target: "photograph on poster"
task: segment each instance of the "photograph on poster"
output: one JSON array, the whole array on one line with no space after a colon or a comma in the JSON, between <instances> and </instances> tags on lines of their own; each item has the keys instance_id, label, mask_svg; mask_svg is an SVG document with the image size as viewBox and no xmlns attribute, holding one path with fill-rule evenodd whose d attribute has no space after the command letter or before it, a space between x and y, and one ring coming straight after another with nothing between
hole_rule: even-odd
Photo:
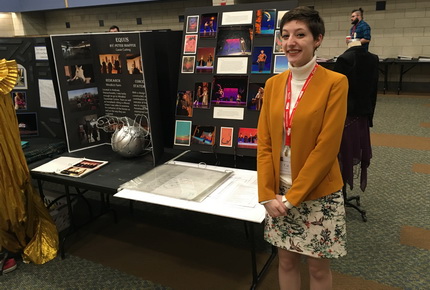
<instances>
[{"instance_id":1,"label":"photograph on poster","mask_svg":"<svg viewBox=\"0 0 430 290\"><path fill-rule=\"evenodd\" d=\"M284 15L284 14L288 12L290 10L285 10L281 11L278 11L277 16L276 28L279 29L280 29L280 25L282 18Z\"/></svg>"},{"instance_id":2,"label":"photograph on poster","mask_svg":"<svg viewBox=\"0 0 430 290\"><path fill-rule=\"evenodd\" d=\"M192 117L193 109L193 92L189 90L185 91L178 91L177 95L176 110L176 114L177 116L181 116Z\"/></svg>"},{"instance_id":3,"label":"photograph on poster","mask_svg":"<svg viewBox=\"0 0 430 290\"><path fill-rule=\"evenodd\" d=\"M24 137L34 136L38 136L39 135L38 126L38 122L37 113L33 112L29 113L17 113L17 116L18 126L21 138Z\"/></svg>"},{"instance_id":4,"label":"photograph on poster","mask_svg":"<svg viewBox=\"0 0 430 290\"><path fill-rule=\"evenodd\" d=\"M72 112L95 110L99 108L99 96L97 87L88 88L67 91L70 110Z\"/></svg>"},{"instance_id":5,"label":"photograph on poster","mask_svg":"<svg viewBox=\"0 0 430 290\"><path fill-rule=\"evenodd\" d=\"M191 138L191 128L192 122L190 121L176 120L175 125L175 132L174 145L185 146L190 146Z\"/></svg>"},{"instance_id":6,"label":"photograph on poster","mask_svg":"<svg viewBox=\"0 0 430 290\"><path fill-rule=\"evenodd\" d=\"M257 129L255 128L239 128L238 137L238 148L245 148L256 149L257 147Z\"/></svg>"},{"instance_id":7,"label":"photograph on poster","mask_svg":"<svg viewBox=\"0 0 430 290\"><path fill-rule=\"evenodd\" d=\"M251 73L271 73L272 55L272 47L263 47L257 46L253 48L252 58Z\"/></svg>"},{"instance_id":8,"label":"photograph on poster","mask_svg":"<svg viewBox=\"0 0 430 290\"><path fill-rule=\"evenodd\" d=\"M218 56L248 55L252 54L251 53L251 48L252 44L253 32L252 26L236 26L232 27L222 27L219 29L217 41L216 54Z\"/></svg>"},{"instance_id":9,"label":"photograph on poster","mask_svg":"<svg viewBox=\"0 0 430 290\"><path fill-rule=\"evenodd\" d=\"M213 71L213 64L214 60L213 58L215 50L215 48L213 47L201 47L197 49L196 68L196 73L212 73Z\"/></svg>"},{"instance_id":10,"label":"photograph on poster","mask_svg":"<svg viewBox=\"0 0 430 290\"><path fill-rule=\"evenodd\" d=\"M17 64L18 70L18 76L17 83L14 88L17 89L27 89L27 76L26 69L21 64Z\"/></svg>"},{"instance_id":11,"label":"photograph on poster","mask_svg":"<svg viewBox=\"0 0 430 290\"><path fill-rule=\"evenodd\" d=\"M247 86L248 80L248 76L215 76L213 80L213 87L211 103L213 104L227 106L246 106Z\"/></svg>"},{"instance_id":12,"label":"photograph on poster","mask_svg":"<svg viewBox=\"0 0 430 290\"><path fill-rule=\"evenodd\" d=\"M273 34L275 29L275 24L276 10L274 9L258 9L256 12L256 16L254 28L255 28L255 34L258 35L271 35Z\"/></svg>"},{"instance_id":13,"label":"photograph on poster","mask_svg":"<svg viewBox=\"0 0 430 290\"><path fill-rule=\"evenodd\" d=\"M201 108L208 109L209 107L210 102L211 84L210 82L197 82L199 83L195 83L195 90L193 106L195 108Z\"/></svg>"},{"instance_id":14,"label":"photograph on poster","mask_svg":"<svg viewBox=\"0 0 430 290\"><path fill-rule=\"evenodd\" d=\"M99 141L100 141L100 133L98 128L97 127L97 123L98 115L96 114L90 114L92 115L88 115L78 118L76 124L77 122L77 128L76 132L78 132L79 136L80 143L82 144L86 144L95 143Z\"/></svg>"},{"instance_id":15,"label":"photograph on poster","mask_svg":"<svg viewBox=\"0 0 430 290\"><path fill-rule=\"evenodd\" d=\"M250 83L249 85L247 107L250 110L255 110L260 111L263 104L264 88L265 83Z\"/></svg>"},{"instance_id":16,"label":"photograph on poster","mask_svg":"<svg viewBox=\"0 0 430 290\"><path fill-rule=\"evenodd\" d=\"M80 85L85 84L94 83L94 77L93 66L89 64L83 64L79 65L70 65L64 66L65 75L66 79L68 85Z\"/></svg>"},{"instance_id":17,"label":"photograph on poster","mask_svg":"<svg viewBox=\"0 0 430 290\"><path fill-rule=\"evenodd\" d=\"M12 91L11 94L13 101L15 110L27 110L27 97L26 92L22 91Z\"/></svg>"},{"instance_id":18,"label":"photograph on poster","mask_svg":"<svg viewBox=\"0 0 430 290\"><path fill-rule=\"evenodd\" d=\"M64 59L66 60L83 59L91 58L91 46L89 41L87 40L82 39L78 40L70 40L61 42L61 47L63 58Z\"/></svg>"},{"instance_id":19,"label":"photograph on poster","mask_svg":"<svg viewBox=\"0 0 430 290\"><path fill-rule=\"evenodd\" d=\"M103 74L121 74L121 67L120 54L101 54L99 55L100 67L100 72Z\"/></svg>"},{"instance_id":20,"label":"photograph on poster","mask_svg":"<svg viewBox=\"0 0 430 290\"><path fill-rule=\"evenodd\" d=\"M182 67L181 72L184 73L194 73L195 57L196 56L183 56L182 59Z\"/></svg>"},{"instance_id":21,"label":"photograph on poster","mask_svg":"<svg viewBox=\"0 0 430 290\"><path fill-rule=\"evenodd\" d=\"M217 13L212 13L208 14L202 14L202 17L199 31L200 37L205 38L215 38L216 36L218 25L217 23L218 15Z\"/></svg>"},{"instance_id":22,"label":"photograph on poster","mask_svg":"<svg viewBox=\"0 0 430 290\"><path fill-rule=\"evenodd\" d=\"M239 11L223 12L222 14L222 18L221 25L233 25L248 24L252 24L253 10L249 10L245 11Z\"/></svg>"},{"instance_id":23,"label":"photograph on poster","mask_svg":"<svg viewBox=\"0 0 430 290\"><path fill-rule=\"evenodd\" d=\"M220 130L220 144L219 142L220 147L232 147L233 143L233 136L234 128L232 127L221 127Z\"/></svg>"},{"instance_id":24,"label":"photograph on poster","mask_svg":"<svg viewBox=\"0 0 430 290\"><path fill-rule=\"evenodd\" d=\"M274 37L273 52L275 54L284 54L284 52L282 46L282 35L280 31L281 30L276 30L275 33Z\"/></svg>"},{"instance_id":25,"label":"photograph on poster","mask_svg":"<svg viewBox=\"0 0 430 290\"><path fill-rule=\"evenodd\" d=\"M186 33L197 33L198 31L199 20L199 16L197 15L193 15L191 16L187 16L186 29Z\"/></svg>"},{"instance_id":26,"label":"photograph on poster","mask_svg":"<svg viewBox=\"0 0 430 290\"><path fill-rule=\"evenodd\" d=\"M127 70L129 74L141 74L143 73L142 60L140 54L127 54L126 57Z\"/></svg>"},{"instance_id":27,"label":"photograph on poster","mask_svg":"<svg viewBox=\"0 0 430 290\"><path fill-rule=\"evenodd\" d=\"M273 73L278 74L283 72L287 70L288 68L288 60L286 56L282 55L275 55L274 66L274 68Z\"/></svg>"},{"instance_id":28,"label":"photograph on poster","mask_svg":"<svg viewBox=\"0 0 430 290\"><path fill-rule=\"evenodd\" d=\"M192 128L192 135L191 142L192 144L213 145L215 144L216 132L215 133L216 129L215 126L207 126L193 125Z\"/></svg>"},{"instance_id":29,"label":"photograph on poster","mask_svg":"<svg viewBox=\"0 0 430 290\"><path fill-rule=\"evenodd\" d=\"M195 54L197 49L197 44L198 36L196 35L190 34L192 35L185 35L184 45L184 49L183 53L186 54Z\"/></svg>"}]
</instances>

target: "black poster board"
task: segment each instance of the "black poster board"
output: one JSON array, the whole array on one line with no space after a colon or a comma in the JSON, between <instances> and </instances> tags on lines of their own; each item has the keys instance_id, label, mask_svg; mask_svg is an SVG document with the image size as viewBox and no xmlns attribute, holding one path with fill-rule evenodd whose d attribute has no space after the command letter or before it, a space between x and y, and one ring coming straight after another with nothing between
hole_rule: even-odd
<instances>
[{"instance_id":1,"label":"black poster board","mask_svg":"<svg viewBox=\"0 0 430 290\"><path fill-rule=\"evenodd\" d=\"M172 148L173 144L173 140L172 137L174 133L175 113L174 115L175 108L176 92L178 84L178 78L180 61L182 38L182 31L158 30L160 31L153 31L149 34L154 37L155 58L156 60L158 83L159 99L161 115L162 133L164 141L164 147Z\"/></svg>"},{"instance_id":2,"label":"black poster board","mask_svg":"<svg viewBox=\"0 0 430 290\"><path fill-rule=\"evenodd\" d=\"M99 118L104 116L111 117L127 117L132 121L139 122L145 129L149 130L151 146L147 149L153 153L155 160L163 151L162 137L160 133L160 116L158 100L157 70L155 61L154 38L150 33L140 32L132 32L128 33L113 33L53 35L51 39L60 94L62 112L65 125L66 139L69 151L71 152L110 143L111 134L99 129L96 125Z\"/></svg>"},{"instance_id":3,"label":"black poster board","mask_svg":"<svg viewBox=\"0 0 430 290\"><path fill-rule=\"evenodd\" d=\"M34 137L39 137L64 140L64 128L59 110L58 111L57 94L55 83L55 76L52 72L51 59L49 54L50 44L49 38L39 37L17 37L13 38L0 38L0 59L17 60L19 75L18 83L11 92L11 97L13 101L20 125L21 136L22 140L28 140ZM43 100L49 98L50 104L48 107Z\"/></svg>"},{"instance_id":4,"label":"black poster board","mask_svg":"<svg viewBox=\"0 0 430 290\"><path fill-rule=\"evenodd\" d=\"M271 2L186 9L184 31L181 50L181 62L176 99L174 147L178 149L248 156L256 156L256 152L258 133L256 128L261 107L264 103L263 93L265 81L275 74L286 69L284 60L286 59L276 42L279 38L279 21L285 12L297 6L297 1Z\"/></svg>"}]
</instances>

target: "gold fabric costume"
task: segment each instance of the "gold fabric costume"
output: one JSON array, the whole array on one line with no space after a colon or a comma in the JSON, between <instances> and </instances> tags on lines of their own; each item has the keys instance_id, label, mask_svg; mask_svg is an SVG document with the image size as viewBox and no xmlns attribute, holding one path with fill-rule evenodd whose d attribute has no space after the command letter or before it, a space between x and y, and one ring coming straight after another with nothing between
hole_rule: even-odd
<instances>
[{"instance_id":1,"label":"gold fabric costume","mask_svg":"<svg viewBox=\"0 0 430 290\"><path fill-rule=\"evenodd\" d=\"M10 92L16 84L18 76L17 62L3 59L0 63L0 246L13 253L21 252L24 262L32 262L36 264L43 264L55 258L57 254L59 242L57 229L49 213L38 194L31 184L30 174L20 142L20 136L16 114Z\"/></svg>"}]
</instances>

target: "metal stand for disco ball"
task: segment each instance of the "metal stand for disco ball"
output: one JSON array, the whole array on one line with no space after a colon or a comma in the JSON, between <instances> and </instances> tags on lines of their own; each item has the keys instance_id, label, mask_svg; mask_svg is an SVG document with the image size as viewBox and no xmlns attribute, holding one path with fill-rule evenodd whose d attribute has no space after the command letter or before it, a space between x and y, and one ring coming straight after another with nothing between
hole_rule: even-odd
<instances>
[{"instance_id":1,"label":"metal stand for disco ball","mask_svg":"<svg viewBox=\"0 0 430 290\"><path fill-rule=\"evenodd\" d=\"M142 115L138 115L134 120L128 117L104 116L97 119L97 127L106 132L112 133L111 144L113 151L118 153L122 156L127 157L133 157L142 155L152 150L149 130L144 128L141 124L143 119L145 119L147 124L149 124L146 116Z\"/></svg>"}]
</instances>

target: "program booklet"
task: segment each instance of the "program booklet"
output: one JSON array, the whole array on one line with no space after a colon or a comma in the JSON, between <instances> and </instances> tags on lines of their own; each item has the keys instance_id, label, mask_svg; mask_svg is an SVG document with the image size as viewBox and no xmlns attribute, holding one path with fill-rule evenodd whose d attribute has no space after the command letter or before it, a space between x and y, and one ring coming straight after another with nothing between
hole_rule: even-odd
<instances>
[{"instance_id":1,"label":"program booklet","mask_svg":"<svg viewBox=\"0 0 430 290\"><path fill-rule=\"evenodd\" d=\"M59 157L32 170L33 171L58 174L66 176L75 177L81 177L86 175L98 169L108 163L108 161L94 160L85 158L67 157Z\"/></svg>"}]
</instances>

